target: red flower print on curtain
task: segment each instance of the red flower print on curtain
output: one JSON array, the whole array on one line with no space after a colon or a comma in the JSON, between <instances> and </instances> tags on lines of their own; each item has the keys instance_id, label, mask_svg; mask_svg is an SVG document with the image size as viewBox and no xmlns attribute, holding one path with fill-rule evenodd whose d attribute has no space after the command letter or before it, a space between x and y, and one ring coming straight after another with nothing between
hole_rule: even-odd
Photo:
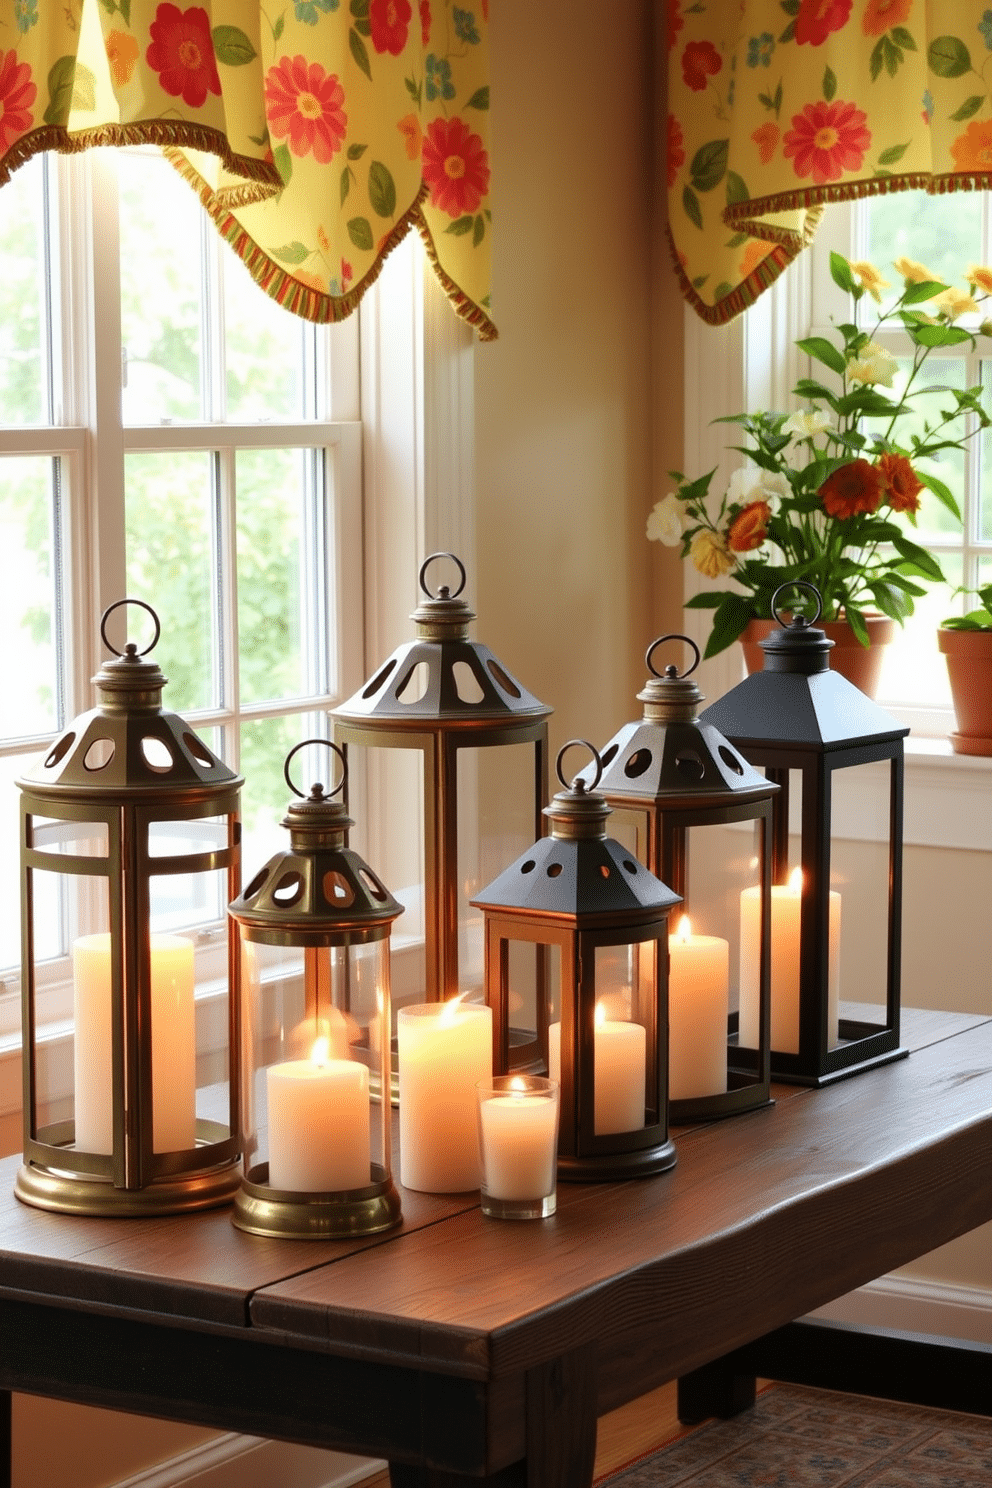
<instances>
[{"instance_id":1,"label":"red flower print on curtain","mask_svg":"<svg viewBox=\"0 0 992 1488\"><path fill-rule=\"evenodd\" d=\"M877 38L893 28L901 25L909 18L914 0L867 0L862 19L862 32L867 37Z\"/></svg>"},{"instance_id":2,"label":"red flower print on curtain","mask_svg":"<svg viewBox=\"0 0 992 1488\"><path fill-rule=\"evenodd\" d=\"M690 43L685 47L682 58L682 73L686 84L695 91L706 89L708 77L717 75L722 67L722 59L711 43L707 41L700 43Z\"/></svg>"},{"instance_id":3,"label":"red flower print on curtain","mask_svg":"<svg viewBox=\"0 0 992 1488\"><path fill-rule=\"evenodd\" d=\"M289 148L295 156L306 156L311 150L319 163L328 163L340 148L347 126L347 118L343 108L344 92L336 74L326 74L319 63L308 64L302 54L285 59L268 73L265 86L268 120L273 134L280 139L289 135Z\"/></svg>"},{"instance_id":4,"label":"red flower print on curtain","mask_svg":"<svg viewBox=\"0 0 992 1488\"><path fill-rule=\"evenodd\" d=\"M155 19L149 27L152 43L145 53L149 66L159 74L159 81L164 91L173 96L181 96L188 106L196 108L203 106L209 93L219 96L221 89L214 53L209 17L201 7L192 7L183 12L170 2L158 5Z\"/></svg>"},{"instance_id":5,"label":"red flower print on curtain","mask_svg":"<svg viewBox=\"0 0 992 1488\"><path fill-rule=\"evenodd\" d=\"M410 0L369 0L368 17L373 45L377 53L388 53L398 57L406 43L411 13Z\"/></svg>"},{"instance_id":6,"label":"red flower print on curtain","mask_svg":"<svg viewBox=\"0 0 992 1488\"><path fill-rule=\"evenodd\" d=\"M490 171L487 153L479 136L471 132L460 118L434 120L425 133L422 147L423 179L430 186L430 203L454 218L475 212L489 188Z\"/></svg>"},{"instance_id":7,"label":"red flower print on curtain","mask_svg":"<svg viewBox=\"0 0 992 1488\"><path fill-rule=\"evenodd\" d=\"M795 40L797 44L822 45L830 34L843 28L847 23L852 7L852 0L801 0L795 23Z\"/></svg>"},{"instance_id":8,"label":"red flower print on curtain","mask_svg":"<svg viewBox=\"0 0 992 1488\"><path fill-rule=\"evenodd\" d=\"M0 56L0 151L5 153L18 138L27 132L33 122L31 108L37 96L37 87L31 79L31 70L27 63L18 63L16 51L12 50Z\"/></svg>"},{"instance_id":9,"label":"red flower print on curtain","mask_svg":"<svg viewBox=\"0 0 992 1488\"><path fill-rule=\"evenodd\" d=\"M818 101L808 105L792 119L792 129L784 135L783 150L786 157L794 159L797 177L811 176L817 185L838 179L845 170L855 170L861 167L866 152L871 143L871 133L866 127L866 114L852 103L827 103Z\"/></svg>"}]
</instances>

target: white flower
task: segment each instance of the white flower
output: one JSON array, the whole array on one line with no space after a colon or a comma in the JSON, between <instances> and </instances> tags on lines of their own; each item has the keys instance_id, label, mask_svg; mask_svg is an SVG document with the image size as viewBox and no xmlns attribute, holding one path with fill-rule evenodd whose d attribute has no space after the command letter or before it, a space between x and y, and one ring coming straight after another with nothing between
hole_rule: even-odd
<instances>
[{"instance_id":1,"label":"white flower","mask_svg":"<svg viewBox=\"0 0 992 1488\"><path fill-rule=\"evenodd\" d=\"M648 517L647 526L647 536L649 540L659 541L667 546L677 546L682 538L682 510L680 502L674 493L668 493L664 498L656 503Z\"/></svg>"},{"instance_id":2,"label":"white flower","mask_svg":"<svg viewBox=\"0 0 992 1488\"><path fill-rule=\"evenodd\" d=\"M835 427L835 420L825 410L803 410L792 414L783 425L782 432L793 435L796 440L808 439Z\"/></svg>"},{"instance_id":3,"label":"white flower","mask_svg":"<svg viewBox=\"0 0 992 1488\"><path fill-rule=\"evenodd\" d=\"M790 488L787 478L781 473L753 467L739 467L731 476L727 491L727 505L739 504L743 506L757 500L766 500L772 496L784 497L788 495Z\"/></svg>"},{"instance_id":4,"label":"white flower","mask_svg":"<svg viewBox=\"0 0 992 1488\"><path fill-rule=\"evenodd\" d=\"M899 365L895 358L883 347L871 340L864 349L860 357L851 359L847 366L847 374L850 380L868 384L880 384L891 388Z\"/></svg>"}]
</instances>

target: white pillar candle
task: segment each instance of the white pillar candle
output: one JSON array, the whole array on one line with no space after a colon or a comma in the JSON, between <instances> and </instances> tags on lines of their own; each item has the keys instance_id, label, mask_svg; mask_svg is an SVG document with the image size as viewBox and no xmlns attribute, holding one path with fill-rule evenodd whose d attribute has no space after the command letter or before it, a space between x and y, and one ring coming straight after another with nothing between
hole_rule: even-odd
<instances>
[{"instance_id":1,"label":"white pillar candle","mask_svg":"<svg viewBox=\"0 0 992 1488\"><path fill-rule=\"evenodd\" d=\"M397 1015L399 1106L400 1174L402 1185L427 1193L462 1192L480 1187L481 1178L476 1087L479 1081L492 1077L492 1012L489 1007L463 1004L458 997L445 1004L426 1004L401 1008Z\"/></svg>"},{"instance_id":2,"label":"white pillar candle","mask_svg":"<svg viewBox=\"0 0 992 1488\"><path fill-rule=\"evenodd\" d=\"M605 1135L642 1129L645 1124L646 1076L646 1029L636 1022L606 1020L604 1007L600 1004L596 1007L594 1033L594 1135ZM561 1025L553 1022L549 1027L549 1078L560 1081L561 1061L560 1051Z\"/></svg>"},{"instance_id":3,"label":"white pillar candle","mask_svg":"<svg viewBox=\"0 0 992 1488\"><path fill-rule=\"evenodd\" d=\"M682 916L677 933L669 938L670 961L669 984L669 1099L687 1100L726 1092L729 989L729 942L718 937L693 934L688 916Z\"/></svg>"},{"instance_id":4,"label":"white pillar candle","mask_svg":"<svg viewBox=\"0 0 992 1488\"><path fill-rule=\"evenodd\" d=\"M482 1098L479 1109L485 1189L488 1197L505 1200L530 1200L542 1198L554 1191L555 1185L557 1146L557 1100L548 1095L532 1095L522 1091Z\"/></svg>"},{"instance_id":5,"label":"white pillar candle","mask_svg":"<svg viewBox=\"0 0 992 1488\"><path fill-rule=\"evenodd\" d=\"M794 869L788 884L771 887L771 1048L782 1053L799 1054L800 963L800 927L802 892L801 868ZM758 1048L759 1003L760 887L752 886L741 892L740 1003L739 1041L742 1047ZM839 961L841 916L841 895L830 890L828 918L829 935L828 958L828 1046L838 1042Z\"/></svg>"},{"instance_id":6,"label":"white pillar candle","mask_svg":"<svg viewBox=\"0 0 992 1488\"><path fill-rule=\"evenodd\" d=\"M155 1153L190 1149L195 1146L196 1043L194 1000L194 949L191 941L173 935L153 934L150 939L153 1143ZM99 1154L113 1153L112 999L111 994L110 934L105 932L80 937L73 944L74 1024L74 1088L75 1144L78 1149Z\"/></svg>"},{"instance_id":7,"label":"white pillar candle","mask_svg":"<svg viewBox=\"0 0 992 1488\"><path fill-rule=\"evenodd\" d=\"M267 1069L269 1187L284 1191L325 1193L366 1187L370 1181L370 1129L368 1071L364 1064L348 1059L326 1059L326 1041L318 1039L312 1058L273 1065Z\"/></svg>"}]
</instances>

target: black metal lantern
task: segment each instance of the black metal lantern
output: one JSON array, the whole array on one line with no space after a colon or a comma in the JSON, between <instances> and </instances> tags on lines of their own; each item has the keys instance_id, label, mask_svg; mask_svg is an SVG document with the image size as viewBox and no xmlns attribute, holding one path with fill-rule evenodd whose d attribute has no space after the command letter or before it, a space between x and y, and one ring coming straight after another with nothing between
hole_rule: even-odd
<instances>
[{"instance_id":1,"label":"black metal lantern","mask_svg":"<svg viewBox=\"0 0 992 1488\"><path fill-rule=\"evenodd\" d=\"M340 782L329 794L316 782L304 799L290 778L290 762L301 748L327 742L315 739L299 743L286 758L284 776L294 796L283 822L291 834L288 849L273 856L228 909L241 932L245 1045L245 1179L235 1199L233 1224L251 1233L306 1238L328 1238L380 1232L401 1222L401 1205L391 1174L390 1031L391 1021L389 937L401 907L364 860L345 845L352 822L342 801L332 799L345 787L347 770L342 751L328 744L344 765Z\"/></svg>"},{"instance_id":2,"label":"black metal lantern","mask_svg":"<svg viewBox=\"0 0 992 1488\"><path fill-rule=\"evenodd\" d=\"M664 635L653 642L644 658L651 674L638 698L645 704L642 719L624 725L603 749L600 791L615 812L611 828L619 837L629 823L637 858L682 897L684 913L670 939L669 998L669 1115L674 1123L734 1115L768 1103L770 1078L769 1005L772 803L779 787L748 762L713 725L696 718L703 697L691 676L701 657L695 643L684 635ZM695 654L686 673L669 664L661 675L652 662L657 648L670 641L683 641ZM738 1011L741 997L752 999L756 1015L747 1028L747 1043L739 1036Z\"/></svg>"},{"instance_id":3,"label":"black metal lantern","mask_svg":"<svg viewBox=\"0 0 992 1488\"><path fill-rule=\"evenodd\" d=\"M21 878L23 969L24 1161L14 1187L19 1198L40 1208L87 1214L134 1215L192 1210L229 1201L238 1186L241 1153L237 941L230 933L221 948L196 931L224 918L226 904L240 886L240 780L178 716L161 710L164 674L130 642L95 677L99 706L69 724L41 761L18 782L21 790ZM39 1000L70 966L73 1012L70 1035L54 1040L40 1036ZM122 600L105 611L100 631L107 647L106 620L120 605L138 604L153 616L157 643L160 622L142 601Z\"/></svg>"},{"instance_id":4,"label":"black metal lantern","mask_svg":"<svg viewBox=\"0 0 992 1488\"><path fill-rule=\"evenodd\" d=\"M557 774L564 788L561 760L569 747L580 743L595 755L596 770L591 785L578 776L545 809L551 830L477 896L486 927L486 993L494 1014L494 1072L508 1071L514 975L522 951L535 945L544 947L550 963L544 1001L539 1009L539 1037L551 1078L560 1080L559 1177L581 1181L634 1177L661 1172L675 1164L675 1150L668 1133L668 916L680 898L605 831L610 807L597 789L600 757L586 741L572 740L558 754Z\"/></svg>"},{"instance_id":5,"label":"black metal lantern","mask_svg":"<svg viewBox=\"0 0 992 1488\"><path fill-rule=\"evenodd\" d=\"M370 769L378 766L377 794L393 857L423 836L422 858L406 865L413 891L397 891L408 911L407 940L422 939L424 961L421 976L405 979L409 1001L447 1001L457 994L482 995L482 921L471 913L472 894L541 830L541 811L547 795L547 720L552 710L527 692L486 646L467 637L474 612L460 596L465 580L465 568L453 554L434 553L421 565L419 581L425 597L411 617L416 623L416 638L396 649L364 687L334 711L334 736L346 751L362 745ZM533 1065L536 1055L533 1012L543 971L535 962L514 1032L515 1066ZM424 581L428 566L446 558L456 565L461 581L453 593L445 584L434 597ZM397 790L385 767L420 763L420 778ZM389 761L372 755L375 750L392 753Z\"/></svg>"},{"instance_id":6,"label":"black metal lantern","mask_svg":"<svg viewBox=\"0 0 992 1488\"><path fill-rule=\"evenodd\" d=\"M773 1078L816 1087L907 1055L899 1041L904 755L904 737L909 731L828 665L831 643L816 625L821 599L811 584L782 585L772 600L781 627L763 642L764 666L703 712L700 721L714 725L781 789L774 806L773 831L771 957L771 1062ZM852 852L841 817L864 818L869 802L875 806L874 817L885 831L885 847L872 862ZM789 588L809 589L817 600L812 619L797 614L786 627L776 607L780 593ZM857 956L841 954L852 931L861 934Z\"/></svg>"}]
</instances>

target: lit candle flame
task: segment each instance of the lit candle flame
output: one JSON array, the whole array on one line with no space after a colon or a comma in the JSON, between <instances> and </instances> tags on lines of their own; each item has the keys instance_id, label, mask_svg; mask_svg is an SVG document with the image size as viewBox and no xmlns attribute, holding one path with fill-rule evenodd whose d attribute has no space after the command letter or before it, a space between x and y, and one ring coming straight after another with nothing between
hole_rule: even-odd
<instances>
[{"instance_id":1,"label":"lit candle flame","mask_svg":"<svg viewBox=\"0 0 992 1488\"><path fill-rule=\"evenodd\" d=\"M677 929L677 939L683 943L687 943L691 937L691 922L687 914L683 914L680 918Z\"/></svg>"},{"instance_id":2,"label":"lit candle flame","mask_svg":"<svg viewBox=\"0 0 992 1488\"><path fill-rule=\"evenodd\" d=\"M310 1057L312 1062L322 1066L327 1064L329 1055L329 1040L325 1037L320 1037L313 1044Z\"/></svg>"},{"instance_id":3,"label":"lit candle flame","mask_svg":"<svg viewBox=\"0 0 992 1488\"><path fill-rule=\"evenodd\" d=\"M510 1090L516 1095L521 1095L525 1093L527 1088L525 1080L519 1076L514 1076L510 1082Z\"/></svg>"},{"instance_id":4,"label":"lit candle flame","mask_svg":"<svg viewBox=\"0 0 992 1488\"><path fill-rule=\"evenodd\" d=\"M453 1026L461 1009L461 1003L466 994L462 993L455 996L443 1004L439 1022L439 1027L449 1027Z\"/></svg>"},{"instance_id":5,"label":"lit candle flame","mask_svg":"<svg viewBox=\"0 0 992 1488\"><path fill-rule=\"evenodd\" d=\"M788 887L790 892L798 895L802 893L803 879L801 867L796 866L790 875L788 882Z\"/></svg>"},{"instance_id":6,"label":"lit candle flame","mask_svg":"<svg viewBox=\"0 0 992 1488\"><path fill-rule=\"evenodd\" d=\"M594 1020L596 1027L602 1026L607 1020L607 1011L604 1003L601 1000L596 1006Z\"/></svg>"}]
</instances>

